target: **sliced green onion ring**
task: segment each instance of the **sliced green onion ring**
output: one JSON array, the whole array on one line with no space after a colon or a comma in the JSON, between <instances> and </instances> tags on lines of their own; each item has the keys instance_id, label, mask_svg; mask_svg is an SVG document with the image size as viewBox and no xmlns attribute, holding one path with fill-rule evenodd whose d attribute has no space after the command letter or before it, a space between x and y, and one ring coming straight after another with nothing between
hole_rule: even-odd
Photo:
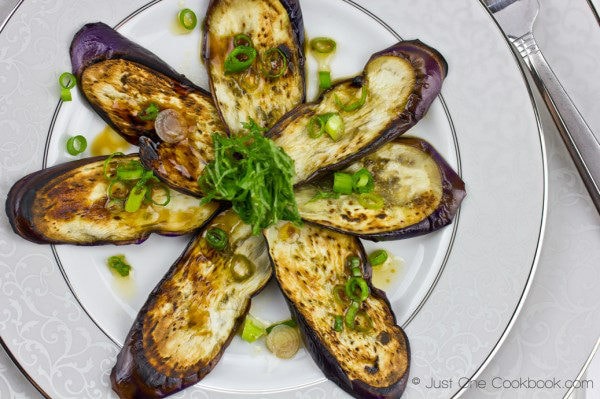
<instances>
[{"instance_id":1,"label":"sliced green onion ring","mask_svg":"<svg viewBox=\"0 0 600 399\"><path fill-rule=\"evenodd\" d=\"M228 243L228 234L223 230L219 228L209 228L206 233L206 239L208 244L213 248L220 251L226 248Z\"/></svg>"},{"instance_id":2,"label":"sliced green onion ring","mask_svg":"<svg viewBox=\"0 0 600 399\"><path fill-rule=\"evenodd\" d=\"M120 201L126 200L127 196L128 189L126 185L121 181L117 179L112 179L114 180L111 180L107 188L107 196L110 201L117 200L122 200ZM123 190L125 194L121 197L117 196L114 194L115 188Z\"/></svg>"},{"instance_id":3,"label":"sliced green onion ring","mask_svg":"<svg viewBox=\"0 0 600 399\"><path fill-rule=\"evenodd\" d=\"M76 85L76 78L73 74L68 72L65 72L60 75L59 80L59 84L61 88L69 90L75 87Z\"/></svg>"},{"instance_id":4,"label":"sliced green onion ring","mask_svg":"<svg viewBox=\"0 0 600 399\"><path fill-rule=\"evenodd\" d=\"M386 250L380 249L381 250L377 250L370 254L368 258L369 262L372 266L378 266L383 264L388 258L388 254Z\"/></svg>"},{"instance_id":5,"label":"sliced green onion ring","mask_svg":"<svg viewBox=\"0 0 600 399\"><path fill-rule=\"evenodd\" d=\"M255 341L267 333L264 326L259 320L248 314L245 319L244 322L241 336L244 341L251 343Z\"/></svg>"},{"instance_id":6,"label":"sliced green onion ring","mask_svg":"<svg viewBox=\"0 0 600 399\"><path fill-rule=\"evenodd\" d=\"M342 136L345 130L344 121L338 113L333 113L327 120L325 126L325 130L330 137L335 141L338 141Z\"/></svg>"},{"instance_id":7,"label":"sliced green onion ring","mask_svg":"<svg viewBox=\"0 0 600 399\"><path fill-rule=\"evenodd\" d=\"M367 168L362 168L353 174L353 191L359 193L369 193L373 191L374 187L374 180L373 176Z\"/></svg>"},{"instance_id":8,"label":"sliced green onion ring","mask_svg":"<svg viewBox=\"0 0 600 399\"><path fill-rule=\"evenodd\" d=\"M367 313L367 312L363 310L359 310L355 315L354 324L354 330L358 332L365 333L371 331L373 328L373 322L371 318Z\"/></svg>"},{"instance_id":9,"label":"sliced green onion ring","mask_svg":"<svg viewBox=\"0 0 600 399\"><path fill-rule=\"evenodd\" d=\"M229 74L242 72L248 69L252 65L255 60L257 56L257 51L253 47L245 46L237 46L229 53L224 62L224 68L225 74Z\"/></svg>"},{"instance_id":10,"label":"sliced green onion ring","mask_svg":"<svg viewBox=\"0 0 600 399\"><path fill-rule=\"evenodd\" d=\"M351 300L361 302L365 300L370 295L370 290L366 281L363 277L350 277L345 286L345 293Z\"/></svg>"},{"instance_id":11,"label":"sliced green onion ring","mask_svg":"<svg viewBox=\"0 0 600 399\"><path fill-rule=\"evenodd\" d=\"M136 212L140 209L143 202L145 198L148 188L144 185L140 185L136 184L131 190L125 201L125 208L124 206L125 211L131 213Z\"/></svg>"},{"instance_id":12,"label":"sliced green onion ring","mask_svg":"<svg viewBox=\"0 0 600 399\"><path fill-rule=\"evenodd\" d=\"M178 19L181 26L187 30L191 30L195 28L197 24L197 19L196 15L191 9L187 8L180 10L178 14Z\"/></svg>"},{"instance_id":13,"label":"sliced green onion ring","mask_svg":"<svg viewBox=\"0 0 600 399\"><path fill-rule=\"evenodd\" d=\"M234 280L238 282L242 282L247 280L254 275L256 267L247 257L239 254L234 254L230 261L229 269L232 276Z\"/></svg>"},{"instance_id":14,"label":"sliced green onion ring","mask_svg":"<svg viewBox=\"0 0 600 399\"><path fill-rule=\"evenodd\" d=\"M372 193L363 193L358 196L358 201L360 205L367 209L375 210L379 210L383 208L385 203L383 197L375 193L371 192Z\"/></svg>"},{"instance_id":15,"label":"sliced green onion ring","mask_svg":"<svg viewBox=\"0 0 600 399\"><path fill-rule=\"evenodd\" d=\"M61 100L65 102L72 101L72 96L70 90L65 88L61 88Z\"/></svg>"},{"instance_id":16,"label":"sliced green onion ring","mask_svg":"<svg viewBox=\"0 0 600 399\"><path fill-rule=\"evenodd\" d=\"M74 156L78 155L82 153L86 150L87 146L87 141L85 137L81 135L75 135L77 136L70 137L67 141L66 147L69 154Z\"/></svg>"},{"instance_id":17,"label":"sliced green onion ring","mask_svg":"<svg viewBox=\"0 0 600 399\"><path fill-rule=\"evenodd\" d=\"M319 87L321 90L325 90L331 87L332 85L331 75L330 71L326 70L319 70L318 73L319 83Z\"/></svg>"},{"instance_id":18,"label":"sliced green onion ring","mask_svg":"<svg viewBox=\"0 0 600 399\"><path fill-rule=\"evenodd\" d=\"M277 78L281 76L286 72L287 68L287 59L284 53L278 48L271 48L264 53L261 57L262 72L265 77L272 78Z\"/></svg>"},{"instance_id":19,"label":"sliced green onion ring","mask_svg":"<svg viewBox=\"0 0 600 399\"><path fill-rule=\"evenodd\" d=\"M318 115L314 115L309 121L307 127L309 137L314 139L318 138L322 136L325 130L325 121Z\"/></svg>"},{"instance_id":20,"label":"sliced green onion ring","mask_svg":"<svg viewBox=\"0 0 600 399\"><path fill-rule=\"evenodd\" d=\"M334 300L338 303L342 305L346 305L349 301L345 291L345 285L341 284L338 284L333 287L333 292Z\"/></svg>"},{"instance_id":21,"label":"sliced green onion ring","mask_svg":"<svg viewBox=\"0 0 600 399\"><path fill-rule=\"evenodd\" d=\"M110 163L115 156L123 156L125 155L121 152L115 152L110 155L105 159L103 167L103 173L106 179L108 180L112 180L113 176L108 175L108 167Z\"/></svg>"},{"instance_id":22,"label":"sliced green onion ring","mask_svg":"<svg viewBox=\"0 0 600 399\"><path fill-rule=\"evenodd\" d=\"M352 267L351 272L352 276L357 277L361 277L362 275L362 269L361 271L360 267Z\"/></svg>"},{"instance_id":23,"label":"sliced green onion ring","mask_svg":"<svg viewBox=\"0 0 600 399\"><path fill-rule=\"evenodd\" d=\"M353 102L342 103L337 95L334 96L334 100L337 107L341 110L345 112L352 112L357 110L363 107L366 102L368 92L366 86L367 85L363 85L361 89L361 97L357 100Z\"/></svg>"},{"instance_id":24,"label":"sliced green onion ring","mask_svg":"<svg viewBox=\"0 0 600 399\"><path fill-rule=\"evenodd\" d=\"M310 46L311 50L321 54L327 54L331 53L335 51L337 46L336 42L332 39L328 37L317 37L310 40Z\"/></svg>"},{"instance_id":25,"label":"sliced green onion ring","mask_svg":"<svg viewBox=\"0 0 600 399\"><path fill-rule=\"evenodd\" d=\"M346 326L351 329L354 330L355 324L355 320L361 304L359 302L353 301L347 310L344 316L344 321Z\"/></svg>"},{"instance_id":26,"label":"sliced green onion ring","mask_svg":"<svg viewBox=\"0 0 600 399\"><path fill-rule=\"evenodd\" d=\"M155 120L159 112L159 108L157 104L153 103L150 103L150 104L143 112L138 115L139 118L144 121L148 121Z\"/></svg>"},{"instance_id":27,"label":"sliced green onion ring","mask_svg":"<svg viewBox=\"0 0 600 399\"><path fill-rule=\"evenodd\" d=\"M343 326L344 320L343 322L343 317L339 315L335 315L337 316L334 316L333 325L333 330L337 332L339 332L343 331Z\"/></svg>"},{"instance_id":28,"label":"sliced green onion ring","mask_svg":"<svg viewBox=\"0 0 600 399\"><path fill-rule=\"evenodd\" d=\"M359 257L357 256L348 256L346 260L346 264L349 269L351 270L354 268L358 267L360 268L361 261Z\"/></svg>"},{"instance_id":29,"label":"sliced green onion ring","mask_svg":"<svg viewBox=\"0 0 600 399\"><path fill-rule=\"evenodd\" d=\"M269 334L273 329L274 328L279 325L286 325L286 326L294 328L297 327L297 323L293 320L292 319L288 319L288 320L277 322L272 324L268 327L266 329L267 334Z\"/></svg>"},{"instance_id":30,"label":"sliced green onion ring","mask_svg":"<svg viewBox=\"0 0 600 399\"><path fill-rule=\"evenodd\" d=\"M155 205L162 206L167 206L169 203L171 198L170 193L170 189L163 183L160 183L153 185L146 195L146 199ZM154 199L156 194L154 193L157 191L163 191L165 199L161 202L159 202Z\"/></svg>"},{"instance_id":31,"label":"sliced green onion ring","mask_svg":"<svg viewBox=\"0 0 600 399\"><path fill-rule=\"evenodd\" d=\"M347 173L339 172L335 172L334 175L333 191L342 194L352 194L352 175Z\"/></svg>"},{"instance_id":32,"label":"sliced green onion ring","mask_svg":"<svg viewBox=\"0 0 600 399\"><path fill-rule=\"evenodd\" d=\"M117 179L124 180L137 180L143 177L144 172L144 168L140 161L132 160L124 165L118 165L116 169L116 173Z\"/></svg>"},{"instance_id":33,"label":"sliced green onion ring","mask_svg":"<svg viewBox=\"0 0 600 399\"><path fill-rule=\"evenodd\" d=\"M242 46L249 47L253 47L253 43L251 38L248 35L244 34L238 34L234 36L233 41L233 46L236 47Z\"/></svg>"}]
</instances>

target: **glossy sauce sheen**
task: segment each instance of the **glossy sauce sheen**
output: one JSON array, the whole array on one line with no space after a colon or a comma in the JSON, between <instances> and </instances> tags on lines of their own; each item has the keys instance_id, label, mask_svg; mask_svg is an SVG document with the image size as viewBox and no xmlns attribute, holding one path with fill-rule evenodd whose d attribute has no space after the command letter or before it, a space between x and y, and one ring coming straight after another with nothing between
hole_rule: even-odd
<instances>
[{"instance_id":1,"label":"glossy sauce sheen","mask_svg":"<svg viewBox=\"0 0 600 399\"><path fill-rule=\"evenodd\" d=\"M396 324L395 318L384 293L371 287L371 293L364 303L363 308L373 320L373 330L364 333L344 328L342 332L337 332L332 328L334 316L344 314L345 306L335 300L333 293L336 285L345 284L350 276L345 265L348 256L359 256L363 261L363 276L370 282L371 270L365 263L364 252L358 239L308 224L300 228L290 227L289 223L283 222L264 231L278 283L299 323L308 350L326 375L343 388L356 396L364 389L384 395L372 397L387 397L383 392L399 394L397 390L404 383L408 373L409 361L408 342L404 333ZM289 237L288 241L281 237Z\"/></svg>"},{"instance_id":2,"label":"glossy sauce sheen","mask_svg":"<svg viewBox=\"0 0 600 399\"><path fill-rule=\"evenodd\" d=\"M107 193L108 181L104 175L104 156L60 165L34 173L17 182L9 194L7 205L15 230L26 238L39 242L80 244L78 245L111 243L122 244L141 242L151 233L174 235L188 234L202 225L218 210L218 204L212 203L200 206L197 198L171 190L170 202L165 206L145 204L136 212L130 213L123 210L109 210L106 206L108 200ZM113 158L124 162L140 159L135 154L124 157Z\"/></svg>"},{"instance_id":3,"label":"glossy sauce sheen","mask_svg":"<svg viewBox=\"0 0 600 399\"><path fill-rule=\"evenodd\" d=\"M304 72L303 43L298 43L295 28L286 9L279 0L216 0L211 2L206 19L206 40L204 46L204 56L210 79L213 95L224 120L232 132L241 132L242 124L252 118L261 126L269 128L273 125L287 112L304 100ZM225 74L224 65L225 58L233 48L233 37L238 34L246 34L251 38L258 55L256 60L248 72ZM279 48L287 57L288 66L284 74L277 78L263 77L259 65L261 55L266 51L273 48ZM243 82L246 73L250 75L249 79L257 79L250 85Z\"/></svg>"},{"instance_id":4,"label":"glossy sauce sheen","mask_svg":"<svg viewBox=\"0 0 600 399\"><path fill-rule=\"evenodd\" d=\"M263 236L252 236L250 227L242 222L232 211L226 211L214 219L190 244L184 253L171 268L165 277L152 292L137 317L111 374L114 389L121 398L160 397L174 393L197 382L214 367L249 309L250 298L263 288L271 276L271 268ZM244 281L235 281L230 270L232 257L245 256L255 267L255 273ZM209 246L205 238L207 228L219 227L228 233L229 245L227 249L218 251Z\"/></svg>"},{"instance_id":5,"label":"glossy sauce sheen","mask_svg":"<svg viewBox=\"0 0 600 399\"><path fill-rule=\"evenodd\" d=\"M202 92L181 84L170 78L135 62L121 59L109 59L89 66L84 70L81 85L88 101L105 112L118 132L132 143L137 145L140 137L145 136L157 142L159 147L152 149L152 156L142 147L141 156L144 163L156 172L157 176L173 187L192 194L198 194L197 179L207 162L214 158L211 134L226 132L210 96ZM184 139L176 143L161 143L154 130L154 121L144 121L138 117L152 103L156 104L160 110L169 109L175 110L185 122L186 128Z\"/></svg>"}]
</instances>

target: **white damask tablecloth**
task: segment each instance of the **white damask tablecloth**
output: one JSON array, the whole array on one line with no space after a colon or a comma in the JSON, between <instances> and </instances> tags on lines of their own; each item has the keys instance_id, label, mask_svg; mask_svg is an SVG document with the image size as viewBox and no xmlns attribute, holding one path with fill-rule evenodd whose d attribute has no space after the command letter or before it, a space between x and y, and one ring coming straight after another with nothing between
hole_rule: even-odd
<instances>
[{"instance_id":1,"label":"white damask tablecloth","mask_svg":"<svg viewBox=\"0 0 600 399\"><path fill-rule=\"evenodd\" d=\"M516 324L498 353L477 380L488 382L485 389L474 387L465 392L464 398L561 398L567 393L564 381L578 377L600 334L600 217L596 212L543 104L540 109L547 150L549 171L549 204L547 224L539 266L531 290ZM535 30L541 47L551 65L593 130L600 135L600 23L586 0L540 0L542 7ZM41 398L40 394L20 373L4 351L0 349L0 398ZM490 382L497 376L508 381L523 378L561 381L548 389L493 389ZM587 398L600 398L600 367L596 366L585 376L596 388L587 390ZM13 0L0 0L0 21L4 20L17 1ZM374 0L365 5L383 16L386 12L377 12L382 3ZM589 0L598 7L600 0ZM575 392L581 397L582 392Z\"/></svg>"}]
</instances>

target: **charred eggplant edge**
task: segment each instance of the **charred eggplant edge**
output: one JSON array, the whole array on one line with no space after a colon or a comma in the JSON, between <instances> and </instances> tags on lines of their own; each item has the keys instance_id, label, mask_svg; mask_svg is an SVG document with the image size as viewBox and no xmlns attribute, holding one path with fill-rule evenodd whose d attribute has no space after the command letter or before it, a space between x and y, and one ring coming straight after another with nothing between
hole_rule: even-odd
<instances>
[{"instance_id":1,"label":"charred eggplant edge","mask_svg":"<svg viewBox=\"0 0 600 399\"><path fill-rule=\"evenodd\" d=\"M429 143L422 139L414 137L404 137L396 140L402 140L406 139L411 140L411 145L430 155L439 167L442 181L442 196L439 204L435 211L419 222L401 229L369 234L363 234L316 222L312 223L337 232L356 236L360 238L372 241L385 241L409 238L427 234L435 231L452 223L457 213L462 201L466 195L465 184L461 178L434 147Z\"/></svg>"},{"instance_id":2,"label":"charred eggplant edge","mask_svg":"<svg viewBox=\"0 0 600 399\"><path fill-rule=\"evenodd\" d=\"M306 84L305 75L306 73L304 47L305 33L301 8L298 0L278 0L286 10L289 18L296 47L296 52L298 59L298 65L296 66L301 77L302 85L302 94L301 103L304 103L306 99ZM202 43L202 60L208 72L208 77L211 94L215 92L214 86L210 71L210 61L208 45L209 16L213 8L219 0L210 0L206 15L202 27L203 34ZM215 106L224 124L227 125L220 109L215 100Z\"/></svg>"},{"instance_id":3,"label":"charred eggplant edge","mask_svg":"<svg viewBox=\"0 0 600 399\"><path fill-rule=\"evenodd\" d=\"M380 132L379 136L361 150L334 164L328 165L314 172L304 180L297 182L295 186L313 181L324 174L342 168L376 150L386 143L401 135L417 123L424 115L441 90L443 80L447 76L448 66L446 60L438 51L418 40L402 41L372 55L367 64L379 56L393 56L405 59L410 62L416 72L417 78L413 91L409 96L405 109ZM322 101L324 94L335 89L338 85L350 82L360 87L364 80L364 70L361 75L338 82L320 95L318 99L311 103L302 104L290 111L265 134L277 143L277 138L283 133L289 121L302 114L306 104L317 104Z\"/></svg>"},{"instance_id":4,"label":"charred eggplant edge","mask_svg":"<svg viewBox=\"0 0 600 399\"><path fill-rule=\"evenodd\" d=\"M80 83L85 68L100 62L113 59L121 59L134 62L174 80L191 91L198 92L212 100L211 94L191 81L184 75L177 72L155 54L127 38L102 22L85 24L74 36L70 46L70 54L73 72ZM90 105L102 118L108 125L118 132L119 128L114 124L109 116L103 109L88 101ZM132 144L138 145L137 138L121 135ZM87 101L87 96L79 83L78 85L78 90ZM158 136L151 138L158 140Z\"/></svg>"},{"instance_id":5,"label":"charred eggplant edge","mask_svg":"<svg viewBox=\"0 0 600 399\"><path fill-rule=\"evenodd\" d=\"M164 397L175 393L195 384L205 377L217 364L239 329L250 309L252 298L259 294L273 277L272 271L271 277L250 296L246 307L235 320L233 327L229 336L222 346L222 350L204 367L195 374L184 379L168 377L156 371L148 361L144 353L142 334L144 316L155 301L151 299L156 296L164 282L172 278L177 271L177 264L185 257L202 234L208 224L205 224L193 237L182 253L172 265L163 278L159 281L138 313L134 322L117 357L117 361L110 373L110 379L113 390L120 395L127 393L129 397ZM148 387L138 371L140 367L155 373L163 382L159 385L171 387L167 392ZM121 378L128 378L128 383L124 386L118 386L116 379L116 368L123 370L131 371L128 375ZM136 362L141 359L141 363Z\"/></svg>"},{"instance_id":6,"label":"charred eggplant edge","mask_svg":"<svg viewBox=\"0 0 600 399\"><path fill-rule=\"evenodd\" d=\"M306 320L296 308L293 302L281 287L278 276L276 263L271 257L269 246L269 240L266 240L270 258L274 271L273 275L287 304L293 319L296 321L304 344L311 357L327 378L351 395L357 398L390 399L400 397L405 389L410 371L410 364L411 354L409 341L405 332L397 323L396 317L385 292L372 285L372 267L369 263L363 245L358 238L355 238L359 249L363 267L363 276L369 287L372 296L384 301L390 312L394 323L399 329L406 343L407 369L401 378L395 383L387 387L381 388L373 387L360 380L350 380L335 357L311 330ZM308 224L323 227L310 222L304 222Z\"/></svg>"},{"instance_id":7,"label":"charred eggplant edge","mask_svg":"<svg viewBox=\"0 0 600 399\"><path fill-rule=\"evenodd\" d=\"M78 168L88 164L106 159L106 156L96 156L98 157L87 158L59 164L27 175L17 181L8 192L5 207L9 222L14 232L23 238L35 243L42 244L64 244L60 241L50 240L37 232L31 222L32 218L31 212L36 193L41 188L50 181L56 178L70 170ZM76 245L91 246L109 244L125 245L128 244L139 244L143 242L153 233L166 236L170 236L185 235L193 231L187 231L176 234L172 232L166 233L161 233L161 231L148 231L136 239L120 241L101 240L89 243L82 243ZM199 228L203 228L220 211L217 209L214 214L205 221Z\"/></svg>"}]
</instances>

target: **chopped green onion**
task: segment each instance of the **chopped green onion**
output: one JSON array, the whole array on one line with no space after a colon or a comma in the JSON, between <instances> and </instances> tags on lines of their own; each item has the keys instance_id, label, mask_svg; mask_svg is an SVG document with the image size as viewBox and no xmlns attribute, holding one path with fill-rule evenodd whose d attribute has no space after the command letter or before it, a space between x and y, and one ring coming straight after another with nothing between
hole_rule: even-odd
<instances>
[{"instance_id":1,"label":"chopped green onion","mask_svg":"<svg viewBox=\"0 0 600 399\"><path fill-rule=\"evenodd\" d=\"M323 199L337 199L340 197L340 193L329 191L318 190L318 191L308 202L308 203Z\"/></svg>"},{"instance_id":2,"label":"chopped green onion","mask_svg":"<svg viewBox=\"0 0 600 399\"><path fill-rule=\"evenodd\" d=\"M159 108L157 104L153 103L151 103L142 113L138 115L139 118L144 121L148 121L155 120L159 112Z\"/></svg>"},{"instance_id":3,"label":"chopped green onion","mask_svg":"<svg viewBox=\"0 0 600 399\"><path fill-rule=\"evenodd\" d=\"M257 55L257 51L253 47L245 46L237 46L229 53L224 62L224 68L225 74L229 74L242 72L248 69L253 63Z\"/></svg>"},{"instance_id":4,"label":"chopped green onion","mask_svg":"<svg viewBox=\"0 0 600 399\"><path fill-rule=\"evenodd\" d=\"M364 310L360 310L355 314L354 325L354 331L365 333L371 331L373 327L373 323L371 317Z\"/></svg>"},{"instance_id":5,"label":"chopped green onion","mask_svg":"<svg viewBox=\"0 0 600 399\"><path fill-rule=\"evenodd\" d=\"M72 101L72 96L70 90L65 88L62 88L61 91L61 100L65 102Z\"/></svg>"},{"instance_id":6,"label":"chopped green onion","mask_svg":"<svg viewBox=\"0 0 600 399\"><path fill-rule=\"evenodd\" d=\"M151 190L149 190L146 196L146 199L152 203L152 204L160 206L167 206L169 203L171 198L170 195L170 190L165 184L161 183L154 185ZM155 189L159 189L156 191L160 191L164 192L164 197L165 199L161 202L159 202L154 199L155 197Z\"/></svg>"},{"instance_id":7,"label":"chopped green onion","mask_svg":"<svg viewBox=\"0 0 600 399\"><path fill-rule=\"evenodd\" d=\"M380 249L382 250L377 250L370 254L368 258L369 262L372 266L378 266L382 264L388 259L388 255L387 251Z\"/></svg>"},{"instance_id":8,"label":"chopped green onion","mask_svg":"<svg viewBox=\"0 0 600 399\"><path fill-rule=\"evenodd\" d=\"M337 332L339 332L343 331L343 317L339 315L335 315L337 316L334 316L333 326L333 330Z\"/></svg>"},{"instance_id":9,"label":"chopped green onion","mask_svg":"<svg viewBox=\"0 0 600 399\"><path fill-rule=\"evenodd\" d=\"M356 316L359 310L361 304L358 302L353 301L349 307L346 311L344 318L345 325L349 328L353 330L354 330Z\"/></svg>"},{"instance_id":10,"label":"chopped green onion","mask_svg":"<svg viewBox=\"0 0 600 399\"><path fill-rule=\"evenodd\" d=\"M373 191L374 187L374 180L373 176L367 168L362 168L353 174L353 191L359 193L369 193Z\"/></svg>"},{"instance_id":11,"label":"chopped green onion","mask_svg":"<svg viewBox=\"0 0 600 399\"><path fill-rule=\"evenodd\" d=\"M128 189L124 182L121 181L117 179L112 179L114 180L111 180L107 188L107 196L109 200L124 200L128 197L127 196ZM116 186L117 190L118 191L122 191L124 192L123 196L119 197L114 194L115 188Z\"/></svg>"},{"instance_id":12,"label":"chopped green onion","mask_svg":"<svg viewBox=\"0 0 600 399\"><path fill-rule=\"evenodd\" d=\"M314 139L317 138L321 137L324 132L325 124L325 123L321 117L317 115L314 115L309 121L307 127L309 137Z\"/></svg>"},{"instance_id":13,"label":"chopped green onion","mask_svg":"<svg viewBox=\"0 0 600 399\"><path fill-rule=\"evenodd\" d=\"M106 179L108 180L112 180L113 177L108 174L108 167L113 157L117 156L121 156L125 155L121 152L115 152L110 155L105 159L103 169L103 173Z\"/></svg>"},{"instance_id":14,"label":"chopped green onion","mask_svg":"<svg viewBox=\"0 0 600 399\"><path fill-rule=\"evenodd\" d=\"M360 267L361 261L359 257L357 256L348 256L346 260L346 264L350 270L357 267Z\"/></svg>"},{"instance_id":15,"label":"chopped green onion","mask_svg":"<svg viewBox=\"0 0 600 399\"><path fill-rule=\"evenodd\" d=\"M266 329L266 333L269 334L273 329L274 328L279 325L285 325L293 328L296 327L297 327L297 323L293 320L292 319L288 319L288 320L277 322L272 324L268 327Z\"/></svg>"},{"instance_id":16,"label":"chopped green onion","mask_svg":"<svg viewBox=\"0 0 600 399\"><path fill-rule=\"evenodd\" d=\"M325 130L330 137L335 141L338 141L341 137L345 130L344 124L343 120L339 114L333 113L327 120L325 126Z\"/></svg>"},{"instance_id":17,"label":"chopped green onion","mask_svg":"<svg viewBox=\"0 0 600 399\"><path fill-rule=\"evenodd\" d=\"M234 280L238 282L242 282L247 280L254 275L255 271L255 266L245 255L235 254L231 259L229 267L230 272Z\"/></svg>"},{"instance_id":18,"label":"chopped green onion","mask_svg":"<svg viewBox=\"0 0 600 399\"><path fill-rule=\"evenodd\" d=\"M136 184L129 193L125 202L125 211L130 213L137 212L140 208L146 195L147 189L146 185L140 185Z\"/></svg>"},{"instance_id":19,"label":"chopped green onion","mask_svg":"<svg viewBox=\"0 0 600 399\"><path fill-rule=\"evenodd\" d=\"M117 179L124 180L137 180L143 177L144 171L143 165L139 161L133 160L124 165L118 165L116 169Z\"/></svg>"},{"instance_id":20,"label":"chopped green onion","mask_svg":"<svg viewBox=\"0 0 600 399\"><path fill-rule=\"evenodd\" d=\"M69 90L75 87L76 85L76 77L72 74L68 72L65 72L60 75L59 80L59 84L62 89L66 89Z\"/></svg>"},{"instance_id":21,"label":"chopped green onion","mask_svg":"<svg viewBox=\"0 0 600 399\"><path fill-rule=\"evenodd\" d=\"M319 83L319 87L321 90L325 90L331 87L332 86L331 75L330 71L326 70L319 70L318 73Z\"/></svg>"},{"instance_id":22,"label":"chopped green onion","mask_svg":"<svg viewBox=\"0 0 600 399\"><path fill-rule=\"evenodd\" d=\"M233 47L245 46L246 47L253 47L253 44L251 39L248 35L244 34L237 34L233 39Z\"/></svg>"},{"instance_id":23,"label":"chopped green onion","mask_svg":"<svg viewBox=\"0 0 600 399\"><path fill-rule=\"evenodd\" d=\"M337 107L341 110L347 112L352 112L357 110L361 108L365 104L367 96L367 90L366 85L363 85L361 89L361 98L353 102L343 103L341 101L337 95L335 95L334 99Z\"/></svg>"},{"instance_id":24,"label":"chopped green onion","mask_svg":"<svg viewBox=\"0 0 600 399\"><path fill-rule=\"evenodd\" d=\"M318 53L325 54L332 53L336 48L336 43L333 39L326 37L315 37L310 42L310 49Z\"/></svg>"},{"instance_id":25,"label":"chopped green onion","mask_svg":"<svg viewBox=\"0 0 600 399\"><path fill-rule=\"evenodd\" d=\"M350 278L347 282L345 286L345 293L351 300L361 302L365 300L370 294L370 290L366 281L366 280L361 277L355 277Z\"/></svg>"},{"instance_id":26,"label":"chopped green onion","mask_svg":"<svg viewBox=\"0 0 600 399\"><path fill-rule=\"evenodd\" d=\"M287 59L284 53L278 48L271 48L264 53L261 57L262 72L265 77L272 78L277 78L281 76L286 72L287 68Z\"/></svg>"},{"instance_id":27,"label":"chopped green onion","mask_svg":"<svg viewBox=\"0 0 600 399\"><path fill-rule=\"evenodd\" d=\"M264 325L258 320L251 315L247 315L244 321L241 336L244 341L251 343L255 341L266 334L266 330Z\"/></svg>"},{"instance_id":28,"label":"chopped green onion","mask_svg":"<svg viewBox=\"0 0 600 399\"><path fill-rule=\"evenodd\" d=\"M87 146L87 141L85 137L81 135L70 137L67 141L66 147L69 154L74 156L78 155L82 153L86 150Z\"/></svg>"},{"instance_id":29,"label":"chopped green onion","mask_svg":"<svg viewBox=\"0 0 600 399\"><path fill-rule=\"evenodd\" d=\"M358 200L360 205L367 209L376 210L382 209L384 206L384 199L380 195L370 192L372 193L364 193L359 195Z\"/></svg>"},{"instance_id":30,"label":"chopped green onion","mask_svg":"<svg viewBox=\"0 0 600 399\"><path fill-rule=\"evenodd\" d=\"M195 28L197 24L197 19L196 15L191 9L187 8L180 10L178 14L178 19L182 27L186 29L187 30L191 30Z\"/></svg>"},{"instance_id":31,"label":"chopped green onion","mask_svg":"<svg viewBox=\"0 0 600 399\"><path fill-rule=\"evenodd\" d=\"M265 343L267 347L276 357L286 359L292 358L296 354L299 349L301 341L299 333L297 329L288 326L282 323L281 325L275 326L266 338Z\"/></svg>"},{"instance_id":32,"label":"chopped green onion","mask_svg":"<svg viewBox=\"0 0 600 399\"><path fill-rule=\"evenodd\" d=\"M352 276L357 277L361 277L362 275L362 269L361 271L360 267L352 267L351 272Z\"/></svg>"},{"instance_id":33,"label":"chopped green onion","mask_svg":"<svg viewBox=\"0 0 600 399\"><path fill-rule=\"evenodd\" d=\"M341 284L338 284L333 287L333 295L336 302L343 305L347 304L349 300L347 296L346 295L345 289L345 285Z\"/></svg>"},{"instance_id":34,"label":"chopped green onion","mask_svg":"<svg viewBox=\"0 0 600 399\"><path fill-rule=\"evenodd\" d=\"M127 277L130 273L131 267L127 262L124 255L116 255L110 256L107 260L107 264L109 268L113 270L123 277Z\"/></svg>"},{"instance_id":35,"label":"chopped green onion","mask_svg":"<svg viewBox=\"0 0 600 399\"><path fill-rule=\"evenodd\" d=\"M209 228L206 233L206 239L208 244L213 248L220 251L226 248L228 243L228 234L223 230L219 228Z\"/></svg>"},{"instance_id":36,"label":"chopped green onion","mask_svg":"<svg viewBox=\"0 0 600 399\"><path fill-rule=\"evenodd\" d=\"M334 175L333 191L337 193L344 194L352 194L352 175L347 173L339 172L335 172Z\"/></svg>"}]
</instances>

